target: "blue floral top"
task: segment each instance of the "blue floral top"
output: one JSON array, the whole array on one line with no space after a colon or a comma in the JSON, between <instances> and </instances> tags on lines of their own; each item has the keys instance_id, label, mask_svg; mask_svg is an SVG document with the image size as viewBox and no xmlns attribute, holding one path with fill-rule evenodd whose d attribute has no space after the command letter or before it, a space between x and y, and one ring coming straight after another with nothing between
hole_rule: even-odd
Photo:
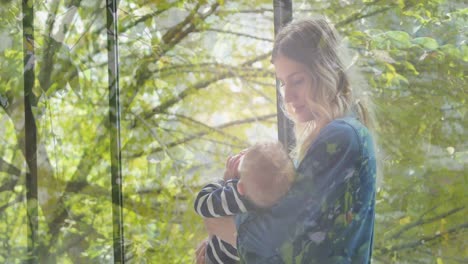
<instances>
[{"instance_id":1,"label":"blue floral top","mask_svg":"<svg viewBox=\"0 0 468 264\"><path fill-rule=\"evenodd\" d=\"M322 264L341 263L370 263L374 225L375 187L376 165L372 139L367 128L354 118L347 117L340 119L336 119L323 128L297 168L297 178L287 195L276 205L265 211L253 211L236 216L238 252L242 263L254 264L259 263L318 263Z\"/></svg>"}]
</instances>

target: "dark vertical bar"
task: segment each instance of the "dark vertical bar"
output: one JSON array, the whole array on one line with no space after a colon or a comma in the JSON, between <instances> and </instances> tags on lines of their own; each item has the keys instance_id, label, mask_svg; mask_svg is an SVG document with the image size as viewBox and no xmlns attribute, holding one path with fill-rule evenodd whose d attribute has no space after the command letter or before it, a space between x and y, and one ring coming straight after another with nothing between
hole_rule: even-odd
<instances>
[{"instance_id":1,"label":"dark vertical bar","mask_svg":"<svg viewBox=\"0 0 468 264\"><path fill-rule=\"evenodd\" d=\"M278 139L283 145L289 149L295 144L292 122L286 117L282 109L281 105L282 100L281 95L279 91L280 87L279 81L277 79L276 84L277 96L277 111L278 133ZM292 0L273 0L274 12L274 26L275 36L281 28L292 20Z\"/></svg>"},{"instance_id":2,"label":"dark vertical bar","mask_svg":"<svg viewBox=\"0 0 468 264\"><path fill-rule=\"evenodd\" d=\"M27 233L28 237L27 248L28 249L26 263L38 263L37 255L38 241L37 230L38 232L38 223L37 166L37 159L36 155L37 147L37 129L31 105L35 105L35 97L33 93L35 78L34 29L33 0L22 0L22 6L23 18L22 22L23 26L23 50L24 78L24 86L25 136L25 155L27 164L29 169L26 175L26 189L27 211Z\"/></svg>"},{"instance_id":3,"label":"dark vertical bar","mask_svg":"<svg viewBox=\"0 0 468 264\"><path fill-rule=\"evenodd\" d=\"M114 263L125 263L124 252L123 213L122 182L121 157L120 126L119 82L118 42L117 19L117 0L106 0L107 30L108 65L109 85L109 93L110 143L111 165L112 197L113 236Z\"/></svg>"}]
</instances>

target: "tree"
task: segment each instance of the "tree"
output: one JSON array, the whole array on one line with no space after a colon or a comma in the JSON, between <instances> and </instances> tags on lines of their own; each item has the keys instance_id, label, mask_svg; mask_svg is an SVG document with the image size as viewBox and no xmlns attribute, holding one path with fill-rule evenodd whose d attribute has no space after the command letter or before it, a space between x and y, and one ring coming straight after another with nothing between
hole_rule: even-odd
<instances>
[{"instance_id":1,"label":"tree","mask_svg":"<svg viewBox=\"0 0 468 264\"><path fill-rule=\"evenodd\" d=\"M124 230L127 258L130 262L157 262L186 263L191 261L195 246L204 236L201 221L191 209L194 194L202 183L221 174L225 157L257 140L276 137L276 100L273 71L269 61L273 37L273 13L271 1L134 1L120 1L119 10L120 72L124 190ZM325 14L333 21L351 49L350 63L356 60L375 105L376 128L383 175L378 194L374 259L378 263L466 263L466 200L465 193L467 149L465 126L466 100L465 75L468 58L465 32L467 10L461 1L386 1L317 1L294 3L295 15ZM38 128L39 213L40 259L48 262L99 263L112 261L112 227L110 189L109 127L108 123L106 37L104 1L35 1L35 48L37 61L34 109ZM19 262L26 251L25 188L24 142L22 40L19 1L2 1L0 31L1 39L0 115L3 146L0 150L0 233L3 246L0 252L0 262Z\"/></svg>"}]
</instances>

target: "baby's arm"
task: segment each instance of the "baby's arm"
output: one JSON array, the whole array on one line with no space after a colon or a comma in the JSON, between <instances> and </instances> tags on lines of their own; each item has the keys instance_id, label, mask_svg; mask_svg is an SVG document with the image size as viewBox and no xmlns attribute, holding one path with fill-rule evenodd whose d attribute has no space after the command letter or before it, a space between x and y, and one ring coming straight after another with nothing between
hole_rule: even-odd
<instances>
[{"instance_id":1,"label":"baby's arm","mask_svg":"<svg viewBox=\"0 0 468 264\"><path fill-rule=\"evenodd\" d=\"M247 212L247 205L245 200L240 195L237 190L238 179L231 179L227 181L220 181L206 185L197 195L194 205L195 211L203 217L217 217L228 216L237 214Z\"/></svg>"},{"instance_id":2,"label":"baby's arm","mask_svg":"<svg viewBox=\"0 0 468 264\"><path fill-rule=\"evenodd\" d=\"M226 162L226 168L223 179L217 182L211 183L203 187L201 191L198 194L194 206L196 212L204 217L215 217L230 216L241 213L246 212L248 202L242 198L237 189L238 177L238 168L241 158L244 153L244 151L237 155L229 157Z\"/></svg>"}]
</instances>

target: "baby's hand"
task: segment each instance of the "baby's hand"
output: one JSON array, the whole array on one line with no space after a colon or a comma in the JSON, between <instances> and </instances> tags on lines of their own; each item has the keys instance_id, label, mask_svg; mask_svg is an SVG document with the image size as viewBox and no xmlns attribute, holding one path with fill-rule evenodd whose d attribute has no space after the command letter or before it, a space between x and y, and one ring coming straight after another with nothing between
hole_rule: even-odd
<instances>
[{"instance_id":1,"label":"baby's hand","mask_svg":"<svg viewBox=\"0 0 468 264\"><path fill-rule=\"evenodd\" d=\"M230 179L238 178L239 177L239 173L238 169L241 157L242 157L244 153L241 152L241 153L234 156L229 156L226 162L226 169L224 175L224 180L226 181Z\"/></svg>"}]
</instances>

